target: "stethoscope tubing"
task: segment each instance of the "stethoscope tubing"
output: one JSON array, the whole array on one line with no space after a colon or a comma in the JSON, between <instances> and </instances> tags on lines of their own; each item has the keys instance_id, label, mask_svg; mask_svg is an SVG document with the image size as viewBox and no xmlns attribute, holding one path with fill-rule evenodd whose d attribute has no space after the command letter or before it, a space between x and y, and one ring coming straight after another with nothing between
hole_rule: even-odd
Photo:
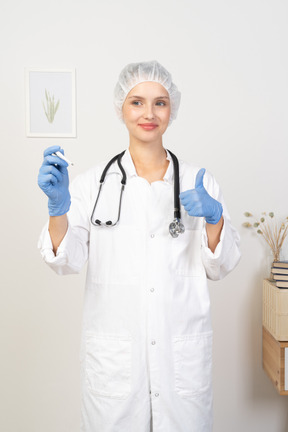
<instances>
[{"instance_id":1,"label":"stethoscope tubing","mask_svg":"<svg viewBox=\"0 0 288 432\"><path fill-rule=\"evenodd\" d=\"M122 202L123 193L126 185L127 178L126 173L122 165L121 161L124 154L126 150L117 155L112 158L108 163L104 169L101 176L100 180L100 184L97 196L90 219L91 223L95 226L115 226L119 222L120 218ZM99 219L93 220L93 218L97 205L103 185L105 181L106 175L108 171L111 166L116 160L122 174L122 178L121 183L122 184L119 202L118 212L118 216L116 222L107 221L104 225ZM181 223L181 219L180 196L179 198L180 191L180 187L179 164L178 159L171 151L167 149L172 159L174 168L174 222ZM183 229L184 227L182 223Z\"/></svg>"},{"instance_id":2,"label":"stethoscope tubing","mask_svg":"<svg viewBox=\"0 0 288 432\"><path fill-rule=\"evenodd\" d=\"M179 219L181 219L180 196L179 198L180 192L180 184L179 165L178 158L169 150L167 148L167 150L171 156L173 161L174 171L174 218Z\"/></svg>"}]
</instances>

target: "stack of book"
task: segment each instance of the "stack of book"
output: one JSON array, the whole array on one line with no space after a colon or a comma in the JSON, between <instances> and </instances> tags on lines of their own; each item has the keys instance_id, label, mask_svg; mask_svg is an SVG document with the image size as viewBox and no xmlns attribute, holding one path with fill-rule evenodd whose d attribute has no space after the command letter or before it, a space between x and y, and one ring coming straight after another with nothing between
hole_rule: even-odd
<instances>
[{"instance_id":1,"label":"stack of book","mask_svg":"<svg viewBox=\"0 0 288 432\"><path fill-rule=\"evenodd\" d=\"M271 271L273 279L275 282L277 287L280 288L288 288L288 261L281 261L277 262L273 262Z\"/></svg>"}]
</instances>

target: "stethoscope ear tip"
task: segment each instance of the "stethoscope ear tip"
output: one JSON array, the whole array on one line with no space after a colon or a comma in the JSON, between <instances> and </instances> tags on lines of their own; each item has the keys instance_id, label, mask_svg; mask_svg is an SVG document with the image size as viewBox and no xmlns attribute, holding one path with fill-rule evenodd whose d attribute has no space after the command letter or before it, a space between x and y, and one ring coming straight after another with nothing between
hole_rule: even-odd
<instances>
[{"instance_id":1,"label":"stethoscope ear tip","mask_svg":"<svg viewBox=\"0 0 288 432\"><path fill-rule=\"evenodd\" d=\"M95 222L95 224L99 226L103 224L102 223L99 219L96 219ZM111 226L113 224L112 221L108 220L110 221L106 221L105 224L107 226Z\"/></svg>"}]
</instances>

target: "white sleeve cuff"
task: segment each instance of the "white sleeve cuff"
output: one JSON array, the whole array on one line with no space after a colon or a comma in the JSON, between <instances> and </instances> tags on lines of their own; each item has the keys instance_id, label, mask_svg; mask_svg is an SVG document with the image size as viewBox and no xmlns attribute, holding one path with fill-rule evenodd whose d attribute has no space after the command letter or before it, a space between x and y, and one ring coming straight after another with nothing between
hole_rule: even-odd
<instances>
[{"instance_id":1,"label":"white sleeve cuff","mask_svg":"<svg viewBox=\"0 0 288 432\"><path fill-rule=\"evenodd\" d=\"M55 255L53 251L53 247L48 227L48 221L42 231L38 243L38 248L40 249L42 257L47 264L64 265L67 263L67 255L66 250L68 249L69 239L71 236L71 227L68 221L68 228L66 233L62 241L59 246Z\"/></svg>"},{"instance_id":2,"label":"white sleeve cuff","mask_svg":"<svg viewBox=\"0 0 288 432\"><path fill-rule=\"evenodd\" d=\"M206 272L207 277L212 280L219 280L226 276L236 266L240 259L241 254L239 249L240 237L236 230L231 226L227 217L223 216L224 220L219 242L214 252L211 251L208 246L208 240L206 230L206 226L204 225L202 233L202 259Z\"/></svg>"},{"instance_id":3,"label":"white sleeve cuff","mask_svg":"<svg viewBox=\"0 0 288 432\"><path fill-rule=\"evenodd\" d=\"M219 258L221 254L223 247L223 241L225 237L226 228L227 222L225 221L225 217L223 214L223 220L224 220L220 236L220 238L219 242L216 247L214 253L211 250L208 246L208 238L206 228L206 224L205 222L203 228L202 233L202 248L204 253L207 257L209 259L215 260Z\"/></svg>"}]
</instances>

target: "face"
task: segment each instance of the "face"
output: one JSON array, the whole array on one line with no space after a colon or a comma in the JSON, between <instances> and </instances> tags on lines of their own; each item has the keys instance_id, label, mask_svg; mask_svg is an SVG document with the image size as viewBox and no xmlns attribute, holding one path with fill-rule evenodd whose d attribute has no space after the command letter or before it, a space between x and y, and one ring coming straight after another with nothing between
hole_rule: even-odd
<instances>
[{"instance_id":1,"label":"face","mask_svg":"<svg viewBox=\"0 0 288 432\"><path fill-rule=\"evenodd\" d=\"M150 82L143 82L135 86L128 94L122 107L123 117L125 123L130 135L130 138L142 141L148 142L161 140L161 138L168 126L171 110L169 94L165 88L160 83L148 81Z\"/></svg>"}]
</instances>

